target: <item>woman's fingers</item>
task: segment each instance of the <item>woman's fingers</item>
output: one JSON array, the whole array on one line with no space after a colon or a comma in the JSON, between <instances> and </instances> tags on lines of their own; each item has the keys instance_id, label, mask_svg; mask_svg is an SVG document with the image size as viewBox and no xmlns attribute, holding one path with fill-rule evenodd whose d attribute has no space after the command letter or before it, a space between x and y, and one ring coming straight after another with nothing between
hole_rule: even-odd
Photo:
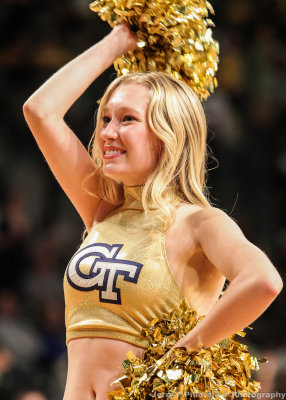
<instances>
[{"instance_id":1,"label":"woman's fingers","mask_svg":"<svg viewBox=\"0 0 286 400\"><path fill-rule=\"evenodd\" d=\"M122 45L124 48L124 52L129 51L135 50L137 47L138 38L136 33L135 32L128 23L127 21L123 20L116 25L113 29L114 34L119 35L121 40Z\"/></svg>"}]
</instances>

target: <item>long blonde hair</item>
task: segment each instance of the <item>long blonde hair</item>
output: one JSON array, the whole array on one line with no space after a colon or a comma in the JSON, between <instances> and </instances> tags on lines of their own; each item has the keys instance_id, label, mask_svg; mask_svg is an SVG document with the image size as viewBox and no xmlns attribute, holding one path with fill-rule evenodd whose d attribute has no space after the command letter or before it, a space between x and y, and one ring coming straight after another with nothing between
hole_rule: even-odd
<instances>
[{"instance_id":1,"label":"long blonde hair","mask_svg":"<svg viewBox=\"0 0 286 400\"><path fill-rule=\"evenodd\" d=\"M194 91L186 84L162 72L149 72L145 73L132 73L117 78L110 84L101 100L98 110L96 128L90 143L89 149L95 162L95 173L99 175L99 195L107 201L118 205L122 200L120 189L122 185L118 182L104 176L102 172L103 161L101 152L97 144L98 135L102 126L102 111L117 88L130 83L134 83L145 86L149 91L149 104L147 114L147 119L150 127L154 133L164 144L160 154L158 164L152 172L145 183L142 198L143 207L147 215L153 208L152 215L159 224L160 229L166 230L173 220L175 207L180 202L190 203L203 207L211 206L207 198L208 194L205 180L206 176L207 141L207 130L205 114L201 103ZM157 209L154 216L154 208Z\"/></svg>"}]
</instances>

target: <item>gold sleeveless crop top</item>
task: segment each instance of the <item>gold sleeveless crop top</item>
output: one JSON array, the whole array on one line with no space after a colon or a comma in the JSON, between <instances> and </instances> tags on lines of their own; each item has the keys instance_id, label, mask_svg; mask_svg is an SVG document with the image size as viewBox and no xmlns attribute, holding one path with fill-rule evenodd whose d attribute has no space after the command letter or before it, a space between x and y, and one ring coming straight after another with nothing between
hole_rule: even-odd
<instances>
[{"instance_id":1,"label":"gold sleeveless crop top","mask_svg":"<svg viewBox=\"0 0 286 400\"><path fill-rule=\"evenodd\" d=\"M165 235L162 233L153 238L147 230L143 230L144 234L140 233L140 229L134 229L134 226L141 227L146 217L142 206L141 197L143 187L124 187L124 204L106 217L104 221L95 224L92 229L68 264L64 278L66 335L66 343L75 338L86 337L102 337L122 340L146 348L148 341L141 335L141 331L153 318L161 318L163 314L171 312L183 299L188 303L177 284L171 271L167 259L165 245Z\"/></svg>"}]
</instances>

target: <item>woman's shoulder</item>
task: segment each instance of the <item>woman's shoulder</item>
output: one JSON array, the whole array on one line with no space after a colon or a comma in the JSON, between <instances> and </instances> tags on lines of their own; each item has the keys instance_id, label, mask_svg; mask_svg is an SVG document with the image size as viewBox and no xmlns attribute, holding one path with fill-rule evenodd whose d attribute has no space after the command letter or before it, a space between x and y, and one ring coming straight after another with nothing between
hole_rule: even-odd
<instances>
[{"instance_id":1,"label":"woman's shoulder","mask_svg":"<svg viewBox=\"0 0 286 400\"><path fill-rule=\"evenodd\" d=\"M211 225L217 225L223 223L229 223L236 224L233 220L226 212L219 208L214 206L204 207L196 205L189 203L181 203L176 209L176 219L177 221L185 224L188 228L198 229L203 227L206 228Z\"/></svg>"},{"instance_id":2,"label":"woman's shoulder","mask_svg":"<svg viewBox=\"0 0 286 400\"><path fill-rule=\"evenodd\" d=\"M176 214L186 218L190 218L191 217L197 221L202 221L207 218L220 217L226 218L230 218L231 219L232 218L228 216L226 212L219 208L214 206L211 206L205 207L189 203L183 202L184 203L180 203L176 209Z\"/></svg>"},{"instance_id":3,"label":"woman's shoulder","mask_svg":"<svg viewBox=\"0 0 286 400\"><path fill-rule=\"evenodd\" d=\"M231 217L228 216L226 212L216 207L211 206L207 207L202 207L197 205L182 203L176 210L176 217L171 230L175 235L186 239L189 243L193 242L193 247L196 251L201 249L203 242L213 240L213 238L222 238L226 235L237 236L241 236L241 230Z\"/></svg>"},{"instance_id":4,"label":"woman's shoulder","mask_svg":"<svg viewBox=\"0 0 286 400\"><path fill-rule=\"evenodd\" d=\"M223 243L227 237L227 242L240 243L245 243L247 240L241 229L235 220L223 210L217 207L212 206L206 207L202 207L190 205L187 204L182 206L181 212L183 216L183 221L182 225L184 234L189 234L198 245L199 247L204 246L209 246L210 243Z\"/></svg>"}]
</instances>

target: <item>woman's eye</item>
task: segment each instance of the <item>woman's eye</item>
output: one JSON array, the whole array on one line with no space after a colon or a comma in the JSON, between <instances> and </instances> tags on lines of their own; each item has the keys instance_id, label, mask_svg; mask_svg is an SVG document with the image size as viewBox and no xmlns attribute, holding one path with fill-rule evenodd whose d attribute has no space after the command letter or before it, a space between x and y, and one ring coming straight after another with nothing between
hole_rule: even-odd
<instances>
[{"instance_id":1,"label":"woman's eye","mask_svg":"<svg viewBox=\"0 0 286 400\"><path fill-rule=\"evenodd\" d=\"M111 120L110 117L105 116L101 119L103 120L103 124L108 124L110 121Z\"/></svg>"},{"instance_id":2,"label":"woman's eye","mask_svg":"<svg viewBox=\"0 0 286 400\"><path fill-rule=\"evenodd\" d=\"M136 119L134 117L130 115L126 115L123 119L123 121L128 121L126 122L133 121Z\"/></svg>"}]
</instances>

